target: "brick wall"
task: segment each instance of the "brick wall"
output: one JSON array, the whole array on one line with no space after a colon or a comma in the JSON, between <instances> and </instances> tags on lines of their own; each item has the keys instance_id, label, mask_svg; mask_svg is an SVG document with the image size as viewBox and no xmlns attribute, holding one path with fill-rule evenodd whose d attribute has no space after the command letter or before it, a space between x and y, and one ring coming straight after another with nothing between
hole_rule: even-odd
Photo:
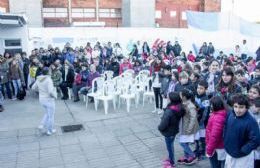
<instances>
[{"instance_id":1,"label":"brick wall","mask_svg":"<svg viewBox=\"0 0 260 168\"><path fill-rule=\"evenodd\" d=\"M174 28L183 27L187 27L187 21L183 18L182 17L183 12L187 10L198 11L215 12L219 12L221 7L221 0L156 0L156 10L161 11L161 18L159 18L155 19L156 23L158 23L160 27L176 27ZM171 12L176 12L176 16L171 16Z\"/></svg>"},{"instance_id":2,"label":"brick wall","mask_svg":"<svg viewBox=\"0 0 260 168\"><path fill-rule=\"evenodd\" d=\"M5 8L7 13L9 10L9 0L0 0L0 6L1 8Z\"/></svg>"},{"instance_id":3,"label":"brick wall","mask_svg":"<svg viewBox=\"0 0 260 168\"><path fill-rule=\"evenodd\" d=\"M68 0L43 0L43 7L45 8L60 7L65 8L63 7L68 7Z\"/></svg>"}]
</instances>

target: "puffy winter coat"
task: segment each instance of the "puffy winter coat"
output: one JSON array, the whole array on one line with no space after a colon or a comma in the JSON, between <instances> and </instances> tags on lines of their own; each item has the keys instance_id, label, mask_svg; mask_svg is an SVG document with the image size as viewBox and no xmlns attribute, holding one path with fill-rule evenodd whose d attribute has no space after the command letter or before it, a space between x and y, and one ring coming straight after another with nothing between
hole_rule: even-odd
<instances>
[{"instance_id":1,"label":"puffy winter coat","mask_svg":"<svg viewBox=\"0 0 260 168\"><path fill-rule=\"evenodd\" d=\"M215 150L218 149L222 149L224 148L223 135L223 131L226 118L227 115L226 110L222 110L214 112L210 115L209 121L208 119L208 124L206 128L206 153L210 156L212 156L213 155Z\"/></svg>"},{"instance_id":2,"label":"puffy winter coat","mask_svg":"<svg viewBox=\"0 0 260 168\"><path fill-rule=\"evenodd\" d=\"M182 135L189 135L194 134L198 131L199 125L197 119L197 113L195 105L189 100L188 101L183 103L185 110L185 114L183 118L182 119L181 132Z\"/></svg>"}]
</instances>

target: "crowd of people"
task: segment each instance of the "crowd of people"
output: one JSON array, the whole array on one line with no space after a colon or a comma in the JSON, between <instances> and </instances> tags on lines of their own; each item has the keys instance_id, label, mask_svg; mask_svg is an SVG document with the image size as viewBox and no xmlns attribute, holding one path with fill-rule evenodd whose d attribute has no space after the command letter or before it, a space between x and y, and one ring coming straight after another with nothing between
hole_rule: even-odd
<instances>
[{"instance_id":1,"label":"crowd of people","mask_svg":"<svg viewBox=\"0 0 260 168\"><path fill-rule=\"evenodd\" d=\"M259 149L260 139L259 129L260 123L260 64L260 46L256 52L256 57L250 56L246 40L242 41L242 46L236 45L233 52L227 55L221 51L217 54L213 44L204 42L196 56L191 50L186 54L177 40L174 44L170 42L157 41L150 46L146 41L142 45L139 40L132 46L130 54L124 55L119 43L112 44L111 42L102 45L99 41L93 46L89 42L85 47L81 46L74 48L68 43L62 49L49 45L47 49L41 48L32 50L31 54L27 56L25 52L12 55L5 53L0 56L0 78L1 82L0 105L0 111L4 110L3 104L4 99L16 100L20 94L30 88L34 89L51 85L49 88L61 91L61 100L69 99L68 89L72 89L74 102L80 101L80 94L88 94L91 90L93 80L109 70L113 72L114 77L118 76L128 69L133 69L136 75L142 70L147 69L153 78L152 87L154 92L155 102L155 109L153 113L163 114L158 128L164 137L169 157L163 162L164 168L172 168L176 166L174 155L174 143L176 135L179 134L179 141L185 155L178 159L177 163L190 165L208 156L212 168L221 168L225 165L229 168L236 168L243 164L245 168L259 167L260 153ZM48 134L55 132L51 124ZM194 152L190 146L191 142L195 144ZM40 96L46 98L49 96L40 92ZM47 103L53 109L49 102L41 101L43 105ZM46 115L42 123L46 124L47 120ZM55 93L51 98L57 98ZM40 83L45 80L48 84ZM49 76L48 80L44 79Z\"/></svg>"}]
</instances>

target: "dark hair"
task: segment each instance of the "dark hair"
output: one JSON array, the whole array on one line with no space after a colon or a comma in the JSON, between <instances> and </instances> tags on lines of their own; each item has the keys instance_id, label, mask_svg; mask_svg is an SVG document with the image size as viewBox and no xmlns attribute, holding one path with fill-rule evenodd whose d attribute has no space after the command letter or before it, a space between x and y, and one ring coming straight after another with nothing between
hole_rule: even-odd
<instances>
[{"instance_id":1,"label":"dark hair","mask_svg":"<svg viewBox=\"0 0 260 168\"><path fill-rule=\"evenodd\" d=\"M49 71L49 68L47 67L43 67L42 72L43 75L48 75Z\"/></svg>"},{"instance_id":2,"label":"dark hair","mask_svg":"<svg viewBox=\"0 0 260 168\"><path fill-rule=\"evenodd\" d=\"M214 112L225 109L225 104L223 100L220 96L215 96L211 98L210 101L212 109L213 113Z\"/></svg>"},{"instance_id":3,"label":"dark hair","mask_svg":"<svg viewBox=\"0 0 260 168\"><path fill-rule=\"evenodd\" d=\"M169 95L170 102L169 105L176 105L181 103L182 102L180 96L178 92L170 92Z\"/></svg>"},{"instance_id":4,"label":"dark hair","mask_svg":"<svg viewBox=\"0 0 260 168\"><path fill-rule=\"evenodd\" d=\"M217 90L218 88L219 92L225 85L226 87L226 85L223 80L222 77L225 72L227 74L225 75L232 76L232 78L228 85L228 91L232 93L235 89L236 84L235 83L235 76L233 71L231 67L227 67L223 69L221 74L221 78L219 82Z\"/></svg>"},{"instance_id":5,"label":"dark hair","mask_svg":"<svg viewBox=\"0 0 260 168\"><path fill-rule=\"evenodd\" d=\"M172 71L172 73L175 77L177 81L179 79L179 75L178 71Z\"/></svg>"},{"instance_id":6,"label":"dark hair","mask_svg":"<svg viewBox=\"0 0 260 168\"><path fill-rule=\"evenodd\" d=\"M236 103L240 105L245 105L247 110L248 109L249 109L250 106L249 99L247 98L248 97L240 93L236 94L231 98L233 99L232 102L233 105Z\"/></svg>"},{"instance_id":7,"label":"dark hair","mask_svg":"<svg viewBox=\"0 0 260 168\"><path fill-rule=\"evenodd\" d=\"M192 72L192 73L194 76L195 77L198 79L200 79L200 74L196 73L197 72Z\"/></svg>"},{"instance_id":8,"label":"dark hair","mask_svg":"<svg viewBox=\"0 0 260 168\"><path fill-rule=\"evenodd\" d=\"M234 73L237 75L239 75L244 76L245 74L245 72L241 69L238 70Z\"/></svg>"},{"instance_id":9,"label":"dark hair","mask_svg":"<svg viewBox=\"0 0 260 168\"><path fill-rule=\"evenodd\" d=\"M212 59L208 66L210 66L213 62L217 62L220 67L220 62L216 59Z\"/></svg>"},{"instance_id":10,"label":"dark hair","mask_svg":"<svg viewBox=\"0 0 260 168\"><path fill-rule=\"evenodd\" d=\"M255 107L259 108L260 106L260 97L257 97L252 103L254 106L255 104Z\"/></svg>"},{"instance_id":11,"label":"dark hair","mask_svg":"<svg viewBox=\"0 0 260 168\"><path fill-rule=\"evenodd\" d=\"M198 82L198 86L199 85L205 88L206 90L208 87L208 82L205 80L201 80Z\"/></svg>"},{"instance_id":12,"label":"dark hair","mask_svg":"<svg viewBox=\"0 0 260 168\"><path fill-rule=\"evenodd\" d=\"M194 98L194 94L191 90L187 89L183 89L181 92L182 96L183 96L188 100L192 100L193 102Z\"/></svg>"},{"instance_id":13,"label":"dark hair","mask_svg":"<svg viewBox=\"0 0 260 168\"><path fill-rule=\"evenodd\" d=\"M250 89L254 88L255 89L257 90L260 95L260 86L256 84L254 85L252 85Z\"/></svg>"},{"instance_id":14,"label":"dark hair","mask_svg":"<svg viewBox=\"0 0 260 168\"><path fill-rule=\"evenodd\" d=\"M201 66L199 64L195 64L193 69L195 69L195 68L199 70L200 72L201 70Z\"/></svg>"},{"instance_id":15,"label":"dark hair","mask_svg":"<svg viewBox=\"0 0 260 168\"><path fill-rule=\"evenodd\" d=\"M233 65L232 61L228 58L225 58L224 61L226 64L226 66L233 66Z\"/></svg>"}]
</instances>

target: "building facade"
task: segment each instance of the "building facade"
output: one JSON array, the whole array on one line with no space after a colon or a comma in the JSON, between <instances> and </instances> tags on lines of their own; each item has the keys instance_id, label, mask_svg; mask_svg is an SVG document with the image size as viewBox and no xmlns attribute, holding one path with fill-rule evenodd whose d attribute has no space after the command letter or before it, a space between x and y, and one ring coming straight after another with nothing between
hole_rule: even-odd
<instances>
[{"instance_id":1,"label":"building facade","mask_svg":"<svg viewBox=\"0 0 260 168\"><path fill-rule=\"evenodd\" d=\"M37 1L41 3L40 10L38 4L37 8L41 13L41 26L48 27L58 27L81 26L91 26L114 27L159 27L182 28L187 26L185 11L189 10L205 12L219 12L221 9L221 0L41 0ZM22 1L20 0L1 0L0 7L4 8L8 11L14 12L16 11L9 8L15 8L9 3L15 4L14 1ZM29 10L37 9L31 5L27 7L30 3L25 3L27 4L25 13L30 14ZM33 17L28 19L34 21ZM29 26L33 23L29 22ZM34 20L39 20L38 18Z\"/></svg>"},{"instance_id":2,"label":"building facade","mask_svg":"<svg viewBox=\"0 0 260 168\"><path fill-rule=\"evenodd\" d=\"M9 12L9 0L1 0L0 3L0 13L3 12L1 13Z\"/></svg>"}]
</instances>

